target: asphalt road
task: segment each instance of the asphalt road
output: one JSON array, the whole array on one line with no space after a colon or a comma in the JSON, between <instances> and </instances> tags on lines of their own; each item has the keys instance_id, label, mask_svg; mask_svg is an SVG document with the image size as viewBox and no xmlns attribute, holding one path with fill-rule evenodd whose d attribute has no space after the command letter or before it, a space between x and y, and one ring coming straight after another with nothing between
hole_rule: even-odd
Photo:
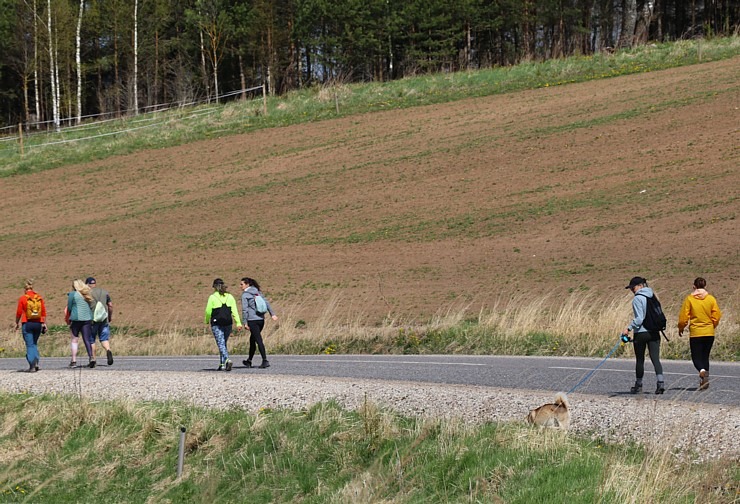
<instances>
[{"instance_id":1,"label":"asphalt road","mask_svg":"<svg viewBox=\"0 0 740 504\"><path fill-rule=\"evenodd\" d=\"M267 369L245 368L241 362L244 356L231 356L235 364L231 374L247 376L258 374L327 377L372 380L393 380L411 382L468 385L515 389L561 391L614 397L631 395L629 389L634 381L634 359L607 359L596 371L586 378L603 360L598 358L532 357L509 356L377 355L333 355L311 356L275 355L270 357L271 367ZM662 361L667 389L664 398L692 402L700 402L740 406L740 363L712 362L710 389L697 392L698 376L691 363L686 361ZM110 370L127 371L217 372L218 356L163 357L116 357L114 365L108 368L103 357L95 369L82 368L81 372L102 373ZM0 369L23 371L28 367L24 358L0 358ZM655 376L648 358L646 365L643 395L654 397ZM69 358L42 358L41 369L65 369L69 362ZM259 364L261 358L255 357L254 363ZM80 363L87 362L81 355Z\"/></svg>"}]
</instances>

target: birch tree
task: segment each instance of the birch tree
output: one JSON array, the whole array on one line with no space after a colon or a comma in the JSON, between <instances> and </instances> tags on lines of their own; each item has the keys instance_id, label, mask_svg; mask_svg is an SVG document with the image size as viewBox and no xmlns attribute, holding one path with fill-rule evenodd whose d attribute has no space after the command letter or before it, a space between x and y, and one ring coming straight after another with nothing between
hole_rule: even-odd
<instances>
[{"instance_id":1,"label":"birch tree","mask_svg":"<svg viewBox=\"0 0 740 504\"><path fill-rule=\"evenodd\" d=\"M52 27L52 17L51 0L47 0L47 21L49 57L52 106L53 123L56 131L59 131L60 127L59 107L58 80L58 72L55 64L54 35Z\"/></svg>"},{"instance_id":2,"label":"birch tree","mask_svg":"<svg viewBox=\"0 0 740 504\"><path fill-rule=\"evenodd\" d=\"M33 0L33 28L34 60L33 64L34 82L34 96L36 116L36 128L38 129L41 118L39 87L39 60L38 49L39 45L37 4L36 0Z\"/></svg>"},{"instance_id":3,"label":"birch tree","mask_svg":"<svg viewBox=\"0 0 740 504\"><path fill-rule=\"evenodd\" d=\"M82 114L82 76L81 53L81 34L82 20L84 9L84 0L80 0L79 5L79 11L77 20L76 35L76 62L77 84L77 101L76 99L77 110L76 123L80 125Z\"/></svg>"},{"instance_id":4,"label":"birch tree","mask_svg":"<svg viewBox=\"0 0 740 504\"><path fill-rule=\"evenodd\" d=\"M227 38L227 26L228 12L225 4L218 0L198 0L195 11L189 11L190 18L200 31L201 35L201 41L202 53L207 54L212 70L212 75L214 86L215 100L219 102L219 95L218 66L224 54L225 46ZM204 33L207 38L207 50L203 50L204 41L202 37Z\"/></svg>"},{"instance_id":5,"label":"birch tree","mask_svg":"<svg viewBox=\"0 0 740 504\"><path fill-rule=\"evenodd\" d=\"M134 34L133 32L134 39L134 58L133 97L133 103L135 116L139 114L138 101L138 0L134 0Z\"/></svg>"}]
</instances>

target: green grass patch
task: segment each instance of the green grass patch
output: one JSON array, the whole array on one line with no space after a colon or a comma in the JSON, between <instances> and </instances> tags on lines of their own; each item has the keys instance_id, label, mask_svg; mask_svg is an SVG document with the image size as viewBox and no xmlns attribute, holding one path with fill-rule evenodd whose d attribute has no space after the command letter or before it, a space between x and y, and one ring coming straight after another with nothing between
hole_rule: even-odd
<instances>
[{"instance_id":1,"label":"green grass patch","mask_svg":"<svg viewBox=\"0 0 740 504\"><path fill-rule=\"evenodd\" d=\"M268 98L268 115L254 113L262 107L261 101L236 102L223 105L204 105L195 108L141 115L136 117L102 123L90 123L81 128L67 128L58 133L36 134L24 139L24 155L20 151L20 146L6 141L0 150L0 176L28 173L64 165L82 163L149 149L155 149L268 128L283 126L364 113L442 103L463 99L614 77L736 57L740 52L740 36L707 40L692 40L642 46L608 55L579 56L476 71L428 75L387 82L317 87L291 92L284 96ZM540 132L549 133L602 124L687 104L686 100L644 108L638 107L623 113L586 120Z\"/></svg>"},{"instance_id":2,"label":"green grass patch","mask_svg":"<svg viewBox=\"0 0 740 504\"><path fill-rule=\"evenodd\" d=\"M638 500L645 502L731 502L739 469L722 461L697 465L660 457L633 446L612 445L521 424L468 425L455 420L413 419L392 414L367 401L355 411L346 411L330 401L299 411L262 410L256 416L237 409L223 411L207 410L180 403L93 402L73 396L0 394L0 501L5 502L105 503L186 502L228 503L232 502L269 503L395 502L400 503L455 502L563 503L624 502L625 489L641 488ZM186 427L184 471L181 479L176 478L180 426ZM656 471L661 474L654 484L650 479ZM700 483L712 477L711 488Z\"/></svg>"}]
</instances>

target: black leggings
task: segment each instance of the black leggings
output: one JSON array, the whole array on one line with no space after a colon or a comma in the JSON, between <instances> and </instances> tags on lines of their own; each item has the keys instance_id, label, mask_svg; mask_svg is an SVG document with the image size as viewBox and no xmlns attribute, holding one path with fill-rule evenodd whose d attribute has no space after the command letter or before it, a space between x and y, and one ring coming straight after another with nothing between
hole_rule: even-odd
<instances>
[{"instance_id":1,"label":"black leggings","mask_svg":"<svg viewBox=\"0 0 740 504\"><path fill-rule=\"evenodd\" d=\"M92 321L71 321L70 328L71 333L73 337L78 338L81 331L84 345L86 349L89 358L92 359Z\"/></svg>"},{"instance_id":2,"label":"black leggings","mask_svg":"<svg viewBox=\"0 0 740 504\"><path fill-rule=\"evenodd\" d=\"M692 361L697 371L703 370L709 371L709 357L715 338L714 336L705 336L701 337L690 337L689 339Z\"/></svg>"},{"instance_id":3,"label":"black leggings","mask_svg":"<svg viewBox=\"0 0 740 504\"><path fill-rule=\"evenodd\" d=\"M656 375L663 375L662 366L660 362L660 333L655 333L641 332L634 335L634 350L636 358L636 379L642 380L644 373L645 351L647 347Z\"/></svg>"},{"instance_id":4,"label":"black leggings","mask_svg":"<svg viewBox=\"0 0 740 504\"><path fill-rule=\"evenodd\" d=\"M250 333L250 344L248 360L251 362L255 354L256 349L258 348L263 361L267 360L264 344L262 339L261 332L264 327L264 320L248 320L247 323Z\"/></svg>"}]
</instances>

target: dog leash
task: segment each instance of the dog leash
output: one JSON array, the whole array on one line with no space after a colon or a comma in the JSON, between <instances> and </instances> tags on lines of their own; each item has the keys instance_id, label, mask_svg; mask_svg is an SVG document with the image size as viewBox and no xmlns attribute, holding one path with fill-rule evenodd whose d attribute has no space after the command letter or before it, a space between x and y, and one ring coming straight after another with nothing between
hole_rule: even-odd
<instances>
[{"instance_id":1,"label":"dog leash","mask_svg":"<svg viewBox=\"0 0 740 504\"><path fill-rule=\"evenodd\" d=\"M624 340L620 340L616 344L602 361L592 370L583 378L571 389L566 394L569 395L580 386L612 355L619 347L619 346L624 344L625 342Z\"/></svg>"}]
</instances>

